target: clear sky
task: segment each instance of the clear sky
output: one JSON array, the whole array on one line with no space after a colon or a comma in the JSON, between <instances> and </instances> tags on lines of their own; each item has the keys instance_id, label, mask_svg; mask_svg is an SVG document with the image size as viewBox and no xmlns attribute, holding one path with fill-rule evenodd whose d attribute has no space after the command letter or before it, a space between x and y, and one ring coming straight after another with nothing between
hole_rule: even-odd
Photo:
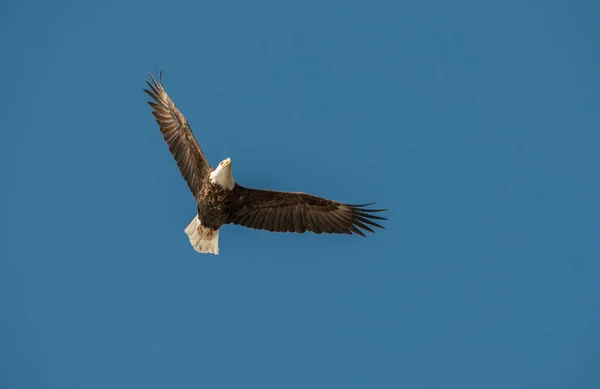
<instances>
[{"instance_id":1,"label":"clear sky","mask_svg":"<svg viewBox=\"0 0 600 389\"><path fill-rule=\"evenodd\" d=\"M2 211L0 225L0 388L162 388L454 388L465 389L600 388L600 249L599 245L600 5L597 1L357 1L188 1L16 2L4 3L0 26L2 39L0 160ZM246 186L306 192L350 203L372 202L389 209L386 229L368 237L276 234L225 225L220 234L220 256L196 254L183 231L195 214L195 203L159 133L143 90L148 73L163 69L165 88L185 114L211 164L231 156L235 180Z\"/></svg>"}]
</instances>

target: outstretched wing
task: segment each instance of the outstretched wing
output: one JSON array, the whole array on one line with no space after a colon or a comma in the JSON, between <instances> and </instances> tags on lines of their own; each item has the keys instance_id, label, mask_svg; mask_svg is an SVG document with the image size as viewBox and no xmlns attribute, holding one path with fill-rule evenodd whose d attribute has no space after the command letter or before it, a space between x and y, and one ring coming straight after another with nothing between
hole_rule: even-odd
<instances>
[{"instance_id":1,"label":"outstretched wing","mask_svg":"<svg viewBox=\"0 0 600 389\"><path fill-rule=\"evenodd\" d=\"M149 73L152 83L146 81L151 90L143 89L154 101L147 102L153 108L152 112L157 122L164 139L168 145L169 149L175 160L182 176L186 181L190 190L195 195L200 192L207 173L211 168L194 136L188 123L184 116L178 109L172 100L167 94L162 85L162 73L161 71L158 83Z\"/></svg>"},{"instance_id":2,"label":"outstretched wing","mask_svg":"<svg viewBox=\"0 0 600 389\"><path fill-rule=\"evenodd\" d=\"M350 205L304 193L294 192L283 192L246 188L236 184L234 191L234 199L231 205L231 212L228 223L239 225L250 228L267 230L274 232L293 232L302 233L309 231L316 233L337 234L356 234L366 236L361 229L374 233L372 227L384 228L373 220L388 220L372 213L386 211L386 209L369 209L364 207L374 204Z\"/></svg>"}]
</instances>

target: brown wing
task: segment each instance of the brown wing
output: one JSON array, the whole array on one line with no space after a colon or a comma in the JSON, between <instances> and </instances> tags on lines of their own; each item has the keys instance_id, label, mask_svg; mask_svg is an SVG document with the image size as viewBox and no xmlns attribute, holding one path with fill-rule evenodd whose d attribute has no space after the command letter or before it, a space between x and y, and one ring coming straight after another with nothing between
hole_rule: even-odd
<instances>
[{"instance_id":1,"label":"brown wing","mask_svg":"<svg viewBox=\"0 0 600 389\"><path fill-rule=\"evenodd\" d=\"M290 192L283 192L246 188L236 184L234 191L234 199L231 205L231 212L228 223L239 225L250 228L267 230L274 232L293 232L302 233L309 231L316 233L357 234L365 236L361 229L374 233L372 227L385 228L372 220L388 220L372 213L386 211L386 209L368 209L364 207L374 204L349 205L304 193Z\"/></svg>"},{"instance_id":2,"label":"brown wing","mask_svg":"<svg viewBox=\"0 0 600 389\"><path fill-rule=\"evenodd\" d=\"M154 101L149 101L148 104L153 108L152 112L157 122L164 139L168 145L169 149L175 160L182 176L186 181L190 189L194 195L200 192L207 173L211 168L194 136L188 123L184 116L178 109L172 100L167 94L162 85L162 71L157 83L150 73L151 83L147 80L146 82L152 90L143 89Z\"/></svg>"}]
</instances>

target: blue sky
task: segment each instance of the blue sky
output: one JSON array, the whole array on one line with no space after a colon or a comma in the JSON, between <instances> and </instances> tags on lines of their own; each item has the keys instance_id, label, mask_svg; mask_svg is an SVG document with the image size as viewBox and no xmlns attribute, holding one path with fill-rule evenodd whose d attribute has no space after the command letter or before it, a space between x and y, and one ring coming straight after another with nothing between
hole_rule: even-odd
<instances>
[{"instance_id":1,"label":"blue sky","mask_svg":"<svg viewBox=\"0 0 600 389\"><path fill-rule=\"evenodd\" d=\"M0 29L3 39L0 151L2 190L0 265L0 387L5 388L386 388L597 388L600 384L600 313L599 180L600 79L599 4L591 1L516 1L492 2L430 0L407 2L155 2L9 2L3 7ZM235 179L246 186L307 192L351 203L372 202L389 209L386 229L368 237L276 234L229 226L222 228L219 257L196 254L183 231L195 214L195 203L158 131L142 90L148 72L163 69L165 87L187 118L212 164L231 156Z\"/></svg>"}]
</instances>

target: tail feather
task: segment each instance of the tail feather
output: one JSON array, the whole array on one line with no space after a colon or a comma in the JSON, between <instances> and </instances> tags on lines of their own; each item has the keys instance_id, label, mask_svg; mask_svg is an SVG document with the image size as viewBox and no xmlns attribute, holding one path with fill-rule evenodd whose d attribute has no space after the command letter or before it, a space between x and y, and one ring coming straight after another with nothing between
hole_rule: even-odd
<instances>
[{"instance_id":1,"label":"tail feather","mask_svg":"<svg viewBox=\"0 0 600 389\"><path fill-rule=\"evenodd\" d=\"M210 253L218 255L219 251L218 243L219 237L219 230L213 230L203 227L197 215L195 217L186 228L185 232L188 236L192 246L198 253Z\"/></svg>"}]
</instances>

